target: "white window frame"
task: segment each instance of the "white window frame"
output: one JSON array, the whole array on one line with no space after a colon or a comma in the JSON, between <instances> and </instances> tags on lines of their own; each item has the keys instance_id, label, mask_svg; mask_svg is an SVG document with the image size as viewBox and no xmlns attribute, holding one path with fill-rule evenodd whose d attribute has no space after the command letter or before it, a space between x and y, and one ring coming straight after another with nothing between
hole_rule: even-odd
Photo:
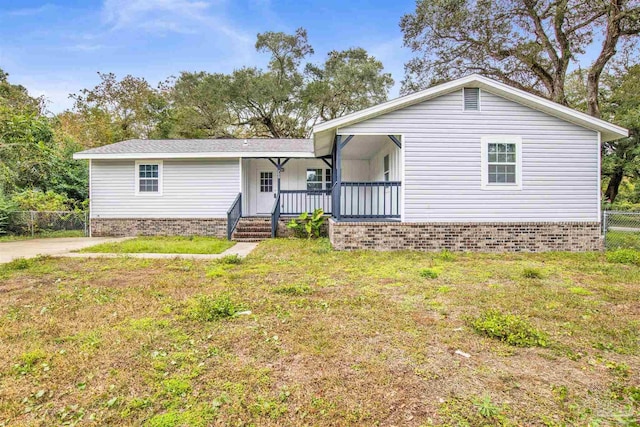
<instances>
[{"instance_id":1,"label":"white window frame","mask_svg":"<svg viewBox=\"0 0 640 427\"><path fill-rule=\"evenodd\" d=\"M484 190L501 190L506 191L522 189L522 139L520 136L508 135L493 135L491 136L485 136L481 137L481 188ZM516 148L516 160L515 183L488 183L488 169L489 165L488 158L488 144L515 144Z\"/></svg>"},{"instance_id":2,"label":"white window frame","mask_svg":"<svg viewBox=\"0 0 640 427\"><path fill-rule=\"evenodd\" d=\"M462 90L462 110L464 113L468 113L472 114L474 113L478 113L482 111L482 90L481 88L469 87L463 87ZM465 108L465 93L464 93L466 89L478 89L478 109L476 110L469 110Z\"/></svg>"},{"instance_id":3,"label":"white window frame","mask_svg":"<svg viewBox=\"0 0 640 427\"><path fill-rule=\"evenodd\" d=\"M383 155L382 160L382 169L383 181L386 182L390 182L391 180L391 158L390 153L388 153ZM386 166L385 164L385 159L387 164Z\"/></svg>"},{"instance_id":4,"label":"white window frame","mask_svg":"<svg viewBox=\"0 0 640 427\"><path fill-rule=\"evenodd\" d=\"M134 172L135 196L152 197L162 196L163 192L163 160L140 160L135 162ZM141 192L140 188L139 165L158 165L158 192Z\"/></svg>"}]
</instances>

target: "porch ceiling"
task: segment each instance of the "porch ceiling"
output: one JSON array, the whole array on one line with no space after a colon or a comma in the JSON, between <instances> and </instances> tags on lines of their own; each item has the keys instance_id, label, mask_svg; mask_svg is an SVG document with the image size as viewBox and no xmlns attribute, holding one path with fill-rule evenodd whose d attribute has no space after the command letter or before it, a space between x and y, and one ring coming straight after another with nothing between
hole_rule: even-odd
<instances>
[{"instance_id":1,"label":"porch ceiling","mask_svg":"<svg viewBox=\"0 0 640 427\"><path fill-rule=\"evenodd\" d=\"M369 160L387 144L392 142L387 135L355 135L342 151L342 158L352 160Z\"/></svg>"}]
</instances>

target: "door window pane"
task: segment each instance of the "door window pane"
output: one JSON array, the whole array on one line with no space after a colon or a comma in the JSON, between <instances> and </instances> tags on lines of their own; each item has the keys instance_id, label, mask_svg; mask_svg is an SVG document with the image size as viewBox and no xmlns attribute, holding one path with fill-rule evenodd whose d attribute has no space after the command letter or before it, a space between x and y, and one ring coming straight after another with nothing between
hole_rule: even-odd
<instances>
[{"instance_id":1,"label":"door window pane","mask_svg":"<svg viewBox=\"0 0 640 427\"><path fill-rule=\"evenodd\" d=\"M265 193L272 193L273 191L273 172L260 172L260 192Z\"/></svg>"}]
</instances>

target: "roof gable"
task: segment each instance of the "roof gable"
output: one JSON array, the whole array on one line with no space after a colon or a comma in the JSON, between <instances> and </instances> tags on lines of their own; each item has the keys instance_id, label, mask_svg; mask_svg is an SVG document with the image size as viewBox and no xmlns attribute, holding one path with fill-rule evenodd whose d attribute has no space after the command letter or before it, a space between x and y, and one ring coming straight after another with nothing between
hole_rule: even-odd
<instances>
[{"instance_id":1,"label":"roof gable","mask_svg":"<svg viewBox=\"0 0 640 427\"><path fill-rule=\"evenodd\" d=\"M479 75L473 75L442 84L359 111L345 116L316 125L313 130L315 152L326 151L326 146L331 144L337 129L357 123L450 93L466 87L477 87L529 107L578 125L601 133L602 141L608 141L628 136L628 131L621 127L543 98L513 87Z\"/></svg>"}]
</instances>

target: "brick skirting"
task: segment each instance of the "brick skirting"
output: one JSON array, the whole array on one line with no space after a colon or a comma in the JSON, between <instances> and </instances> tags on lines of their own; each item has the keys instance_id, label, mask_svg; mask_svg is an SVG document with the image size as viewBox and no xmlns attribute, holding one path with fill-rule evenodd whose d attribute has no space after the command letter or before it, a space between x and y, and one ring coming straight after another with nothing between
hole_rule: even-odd
<instances>
[{"instance_id":1,"label":"brick skirting","mask_svg":"<svg viewBox=\"0 0 640 427\"><path fill-rule=\"evenodd\" d=\"M567 222L485 223L411 223L389 222L337 222L331 219L329 223L329 237L334 248L341 250L371 249L376 250L406 250L437 251L445 249L453 251L496 252L597 251L604 249L598 222Z\"/></svg>"},{"instance_id":2,"label":"brick skirting","mask_svg":"<svg viewBox=\"0 0 640 427\"><path fill-rule=\"evenodd\" d=\"M159 236L163 235L186 236L196 235L205 236L213 236L222 238L226 238L227 222L227 218L163 218L159 219L145 218L92 218L90 221L91 235L95 237L108 236L118 237L129 236Z\"/></svg>"}]
</instances>

